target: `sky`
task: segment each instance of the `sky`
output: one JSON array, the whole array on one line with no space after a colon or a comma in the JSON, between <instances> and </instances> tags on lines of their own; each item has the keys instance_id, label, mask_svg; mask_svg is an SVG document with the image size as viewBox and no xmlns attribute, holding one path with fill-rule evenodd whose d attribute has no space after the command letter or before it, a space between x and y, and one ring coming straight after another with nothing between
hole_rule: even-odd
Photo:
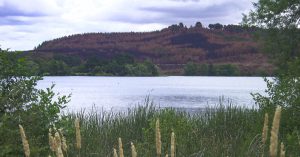
<instances>
[{"instance_id":1,"label":"sky","mask_svg":"<svg viewBox=\"0 0 300 157\"><path fill-rule=\"evenodd\" d=\"M181 22L188 27L199 21L205 26L211 23L232 24L238 24L242 18L242 13L248 13L252 7L252 0L0 0L0 46L3 50L9 48L12 50L30 50L44 41L53 39L68 35L89 32L145 32L159 30L173 24L177 24Z\"/></svg>"}]
</instances>

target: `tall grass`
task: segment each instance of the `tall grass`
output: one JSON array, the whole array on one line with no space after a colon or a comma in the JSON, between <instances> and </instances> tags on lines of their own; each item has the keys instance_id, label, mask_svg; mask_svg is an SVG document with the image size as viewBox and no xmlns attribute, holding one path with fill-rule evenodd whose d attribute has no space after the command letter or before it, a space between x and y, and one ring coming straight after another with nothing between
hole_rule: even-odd
<instances>
[{"instance_id":1,"label":"tall grass","mask_svg":"<svg viewBox=\"0 0 300 157\"><path fill-rule=\"evenodd\" d=\"M72 113L68 115L70 121L74 120L78 118L80 122L81 140L81 146L80 155L92 157L95 156L114 156L114 148L118 148L118 138L121 137L124 152L124 156L131 156L131 142L134 143L137 152L139 157L144 157L156 156L156 137L155 133L156 127L156 120L159 119L159 124L161 135L161 156L166 156L166 154L172 154L171 149L170 135L173 131L176 135L176 146L175 153L177 157L194 156L208 156L212 157L231 156L258 156L262 153L261 144L261 132L264 122L264 115L259 110L240 107L228 106L219 105L218 107L208 108L192 114L174 109L170 108L160 109L155 107L149 100L145 106L141 106L131 109L124 113L102 112L95 111L88 112ZM67 130L67 138L70 142L68 156L76 156L75 138L74 128ZM72 128L72 124L65 123L67 128Z\"/></svg>"}]
</instances>

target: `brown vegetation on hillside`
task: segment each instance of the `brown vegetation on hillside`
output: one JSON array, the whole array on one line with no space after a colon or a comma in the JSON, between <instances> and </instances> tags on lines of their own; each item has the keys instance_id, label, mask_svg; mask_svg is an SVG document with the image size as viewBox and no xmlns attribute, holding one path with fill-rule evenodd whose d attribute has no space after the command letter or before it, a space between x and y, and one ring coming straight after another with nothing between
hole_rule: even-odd
<instances>
[{"instance_id":1,"label":"brown vegetation on hillside","mask_svg":"<svg viewBox=\"0 0 300 157\"><path fill-rule=\"evenodd\" d=\"M180 24L178 25L173 25L159 31L147 32L112 33L88 33L72 35L44 42L34 50L41 54L50 53L57 53L77 55L84 59L92 55L97 55L106 58L111 58L120 53L126 53L131 55L138 61L148 59L159 66L165 73L178 74L182 73L182 66L189 62L215 64L233 64L239 66L240 69L252 72L258 69L270 74L272 71L272 65L268 63L266 56L262 54L258 44L253 38L253 33L257 29L253 28L245 28L235 25L229 25L221 27L217 24L210 25L209 28L203 28L202 25L197 24L193 27L188 28Z\"/></svg>"}]
</instances>

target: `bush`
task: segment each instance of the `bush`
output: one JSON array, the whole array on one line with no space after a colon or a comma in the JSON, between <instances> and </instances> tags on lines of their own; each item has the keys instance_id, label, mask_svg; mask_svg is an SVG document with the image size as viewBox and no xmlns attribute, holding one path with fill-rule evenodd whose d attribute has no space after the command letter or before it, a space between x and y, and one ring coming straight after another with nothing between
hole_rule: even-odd
<instances>
[{"instance_id":1,"label":"bush","mask_svg":"<svg viewBox=\"0 0 300 157\"><path fill-rule=\"evenodd\" d=\"M21 139L18 130L18 126L19 124L23 125L29 140L32 156L43 156L48 155L48 137L46 136L49 128L56 125L58 126L61 118L59 115L61 109L65 107L65 105L68 101L68 96L59 97L55 102L54 99L55 94L53 91L53 86L45 90L37 89L36 86L38 81L43 78L40 76L36 76L36 67L31 62L27 62L22 53L0 51L0 126L0 133L1 137L0 146L0 156L21 156L23 153L20 143Z\"/></svg>"},{"instance_id":2,"label":"bush","mask_svg":"<svg viewBox=\"0 0 300 157\"><path fill-rule=\"evenodd\" d=\"M190 62L186 64L184 68L184 74L188 76L236 76L240 74L239 72L239 68L235 65L229 64L221 64L217 65L209 64L198 64L191 62Z\"/></svg>"},{"instance_id":3,"label":"bush","mask_svg":"<svg viewBox=\"0 0 300 157\"><path fill-rule=\"evenodd\" d=\"M273 59L276 66L276 75L274 80L266 80L267 86L266 95L254 94L254 98L263 110L267 112L274 108L278 105L282 107L283 111L282 122L281 124L282 128L281 136L282 140L286 144L288 152L299 152L300 143L297 143L300 133L300 124L299 120L300 112L300 82L299 84L300 68L300 48L299 10L294 8L299 8L300 1L285 1L261 0L253 4L254 9L250 11L249 16L245 15L243 19L243 24L247 26L255 26L260 27L259 38L266 52L270 52L269 54ZM298 157L300 153L292 155Z\"/></svg>"},{"instance_id":4,"label":"bush","mask_svg":"<svg viewBox=\"0 0 300 157\"><path fill-rule=\"evenodd\" d=\"M198 68L197 64L193 63L194 62L190 62L186 64L184 68L184 75L190 76L194 76L198 75Z\"/></svg>"},{"instance_id":5,"label":"bush","mask_svg":"<svg viewBox=\"0 0 300 157\"><path fill-rule=\"evenodd\" d=\"M298 68L300 64L300 59L292 62L288 64L288 69L284 74L282 73L277 77L276 77L271 80L265 79L266 84L267 82L267 87L266 94L253 94L254 98L256 102L262 110L264 112L269 113L277 107L275 106L281 106L283 111L281 125L281 135L282 139L287 146L287 151L293 152L297 152L298 148L300 147L300 143L297 142L300 136L300 123L299 119L300 115L300 84L299 79L300 69Z\"/></svg>"}]
</instances>

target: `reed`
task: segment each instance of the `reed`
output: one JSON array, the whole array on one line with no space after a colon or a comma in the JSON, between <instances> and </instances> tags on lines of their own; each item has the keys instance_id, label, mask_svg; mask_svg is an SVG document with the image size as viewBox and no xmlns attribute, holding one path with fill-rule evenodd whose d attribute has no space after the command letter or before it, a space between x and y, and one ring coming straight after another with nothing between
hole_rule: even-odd
<instances>
[{"instance_id":1,"label":"reed","mask_svg":"<svg viewBox=\"0 0 300 157\"><path fill-rule=\"evenodd\" d=\"M107 155L117 157L130 156L134 156L132 149L128 151L125 150L122 155L123 147L119 154L116 144L117 139L120 137L134 141L134 145L140 156L152 157L157 155L160 156L194 156L203 156L216 157L228 155L229 156L260 156L261 151L258 151L261 147L263 136L266 146L270 138L262 132L270 134L270 127L268 132L265 128L272 122L265 119L270 119L258 109L245 108L230 106L224 106L207 108L195 111L191 113L184 111L170 108L156 109L152 107L143 106L131 109L126 112L119 113L95 111L74 113L68 114L69 118L64 126L66 129L65 135L68 140L69 144L68 154L63 155L76 156L79 154L84 157L93 156L103 156ZM289 151L283 150L291 156L298 156L297 153L291 145L286 145ZM55 138L53 128L49 130L49 143L51 148L51 138ZM39 155L34 154L35 151L31 151L31 156L49 156L49 149L46 153ZM81 136L84 137L81 150L77 150L77 143L81 143ZM171 143L169 146L170 140L170 130L174 130L174 143L171 136ZM277 108L274 117L279 122L278 110ZM32 150L37 150L37 145L34 149L34 143L30 143ZM47 136L46 139L42 146L48 146ZM61 133L61 147L63 150L63 138ZM73 138L80 131L80 138ZM273 123L272 128L274 133L274 127L279 124ZM0 148L0 157L3 150L4 149ZM265 154L269 155L269 149ZM111 151L114 144L115 148ZM74 127L74 120L75 124L76 130ZM278 156L282 154L278 152ZM80 127L78 118L80 120Z\"/></svg>"},{"instance_id":2,"label":"reed","mask_svg":"<svg viewBox=\"0 0 300 157\"><path fill-rule=\"evenodd\" d=\"M156 122L156 128L155 126L156 130L155 128L156 134L156 149L157 157L160 157L161 155L161 137L160 126L159 119L157 119Z\"/></svg>"},{"instance_id":3,"label":"reed","mask_svg":"<svg viewBox=\"0 0 300 157\"><path fill-rule=\"evenodd\" d=\"M19 125L19 128L21 136L23 147L25 156L28 157L30 156L30 150L28 140L27 140L25 132L23 127L21 126L23 125Z\"/></svg>"},{"instance_id":4,"label":"reed","mask_svg":"<svg viewBox=\"0 0 300 157\"><path fill-rule=\"evenodd\" d=\"M175 157L175 134L173 131L171 134L171 157Z\"/></svg>"},{"instance_id":5,"label":"reed","mask_svg":"<svg viewBox=\"0 0 300 157\"><path fill-rule=\"evenodd\" d=\"M95 156L95 154L105 155L110 153L113 157L112 147L118 142L118 138L122 136L122 140L127 139L134 141L135 148L138 152L138 156L157 156L157 148L160 148L159 155L165 157L166 153L171 157L170 144L171 133L170 130L174 130L175 136L175 156L192 156L194 155L216 157L223 156L225 151L230 156L245 156L245 153L249 154L249 148L256 151L250 152L250 156L254 156L261 144L261 138L257 139L257 144L254 143L253 148L250 146L254 137L262 132L263 122L257 123L264 120L264 115L259 110L239 107L225 106L202 109L191 114L181 110L169 109L157 109L153 107L143 107L132 108L126 112L119 113L95 111L83 112L72 115L70 127L72 127L73 122L77 117L81 120L80 124L85 124L80 126L81 132L81 136L87 141L81 151L81 156ZM68 156L76 156L78 153L74 144L75 148L70 147L68 151ZM126 151L123 144L124 152L124 156L132 156L129 143L129 151ZM70 138L75 135L75 133L66 137L75 144L76 139ZM118 155L120 155L117 147L115 147ZM156 144L158 140L160 144ZM161 149L169 147L169 149Z\"/></svg>"},{"instance_id":6,"label":"reed","mask_svg":"<svg viewBox=\"0 0 300 157\"><path fill-rule=\"evenodd\" d=\"M268 113L265 114L264 123L262 134L262 141L263 147L265 145L267 140L268 134L268 123L269 119L268 114Z\"/></svg>"},{"instance_id":7,"label":"reed","mask_svg":"<svg viewBox=\"0 0 300 157\"><path fill-rule=\"evenodd\" d=\"M285 147L283 143L284 142L281 142L280 153L280 157L285 157Z\"/></svg>"},{"instance_id":8,"label":"reed","mask_svg":"<svg viewBox=\"0 0 300 157\"><path fill-rule=\"evenodd\" d=\"M276 157L278 152L278 135L280 123L281 113L281 108L279 105L276 109L272 125L271 133L270 144L270 157Z\"/></svg>"},{"instance_id":9,"label":"reed","mask_svg":"<svg viewBox=\"0 0 300 157\"><path fill-rule=\"evenodd\" d=\"M117 151L114 147L113 149L113 155L114 157L118 157Z\"/></svg>"},{"instance_id":10,"label":"reed","mask_svg":"<svg viewBox=\"0 0 300 157\"><path fill-rule=\"evenodd\" d=\"M133 143L131 141L131 147L132 157L137 157L137 152L135 147Z\"/></svg>"},{"instance_id":11,"label":"reed","mask_svg":"<svg viewBox=\"0 0 300 157\"><path fill-rule=\"evenodd\" d=\"M52 130L50 127L48 135L49 141L50 150L53 152L55 152L56 148L56 144L55 139L52 135Z\"/></svg>"},{"instance_id":12,"label":"reed","mask_svg":"<svg viewBox=\"0 0 300 157\"><path fill-rule=\"evenodd\" d=\"M123 148L122 139L120 138L118 138L119 150L119 157L124 157L124 153Z\"/></svg>"},{"instance_id":13,"label":"reed","mask_svg":"<svg viewBox=\"0 0 300 157\"><path fill-rule=\"evenodd\" d=\"M75 119L75 124L76 138L76 146L77 150L80 150L81 148L81 137L80 128L80 124L79 119Z\"/></svg>"},{"instance_id":14,"label":"reed","mask_svg":"<svg viewBox=\"0 0 300 157\"><path fill-rule=\"evenodd\" d=\"M262 157L264 157L265 153L265 145L267 140L268 134L268 125L269 121L268 123L269 120L268 113L265 113L264 122L264 124L262 132L262 142L261 140L262 144L261 146L262 148Z\"/></svg>"},{"instance_id":15,"label":"reed","mask_svg":"<svg viewBox=\"0 0 300 157\"><path fill-rule=\"evenodd\" d=\"M63 157L64 156L62 150L61 138L58 132L55 133L55 139L56 147L55 151L56 149L56 156L59 157Z\"/></svg>"},{"instance_id":16,"label":"reed","mask_svg":"<svg viewBox=\"0 0 300 157\"><path fill-rule=\"evenodd\" d=\"M62 150L67 153L68 148L67 143L66 137L63 135L63 133L62 129L59 129L59 131L61 138Z\"/></svg>"},{"instance_id":17,"label":"reed","mask_svg":"<svg viewBox=\"0 0 300 157\"><path fill-rule=\"evenodd\" d=\"M63 135L62 137L62 147L63 151L67 152L68 150L67 142L65 137Z\"/></svg>"}]
</instances>

